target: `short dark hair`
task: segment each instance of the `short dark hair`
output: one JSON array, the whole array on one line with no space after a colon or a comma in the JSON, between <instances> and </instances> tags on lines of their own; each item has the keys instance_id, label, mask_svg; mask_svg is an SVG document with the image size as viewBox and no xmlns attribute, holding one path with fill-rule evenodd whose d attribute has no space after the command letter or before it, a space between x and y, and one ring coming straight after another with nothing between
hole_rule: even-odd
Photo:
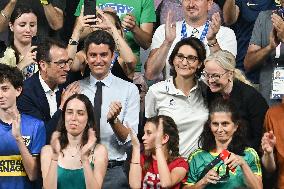
<instances>
[{"instance_id":1,"label":"short dark hair","mask_svg":"<svg viewBox=\"0 0 284 189\"><path fill-rule=\"evenodd\" d=\"M200 68L196 70L196 76L199 78L204 67L204 61L206 57L206 50L204 44L197 38L193 37L189 37L183 39L176 44L169 58L169 63L171 67L170 71L170 75L171 75L175 78L177 75L173 63L175 57L181 47L185 45L191 46L194 50L196 50L199 62L203 63L202 64Z\"/></svg>"},{"instance_id":2,"label":"short dark hair","mask_svg":"<svg viewBox=\"0 0 284 189\"><path fill-rule=\"evenodd\" d=\"M61 147L61 151L62 150L67 147L67 146L69 142L67 136L67 132L65 124L65 114L67 106L67 105L71 100L76 99L77 99L84 103L84 105L85 105L88 117L87 124L84 131L83 132L81 143L81 147L87 143L88 139L88 130L89 128L93 128L95 131L98 144L100 141L100 133L98 133L98 131L95 125L94 110L91 102L87 96L83 94L74 94L68 98L64 104L59 122L58 123L57 129L61 134L59 139Z\"/></svg>"},{"instance_id":3,"label":"short dark hair","mask_svg":"<svg viewBox=\"0 0 284 189\"><path fill-rule=\"evenodd\" d=\"M204 127L203 131L200 136L199 140L199 144L202 149L209 152L215 149L216 149L216 145L215 138L211 130L211 115L214 113L219 112L223 112L230 113L231 115L231 119L234 124L238 126L237 130L236 130L228 147L229 151L239 155L243 155L245 148L248 147L246 131L246 125L242 118L241 117L240 113L235 106L230 100L221 98L220 96L220 98L215 99L210 105L209 110L209 117L207 121L204 125Z\"/></svg>"},{"instance_id":4,"label":"short dark hair","mask_svg":"<svg viewBox=\"0 0 284 189\"><path fill-rule=\"evenodd\" d=\"M21 71L16 67L12 67L5 64L0 63L0 83L4 83L5 81L9 81L13 86L16 89L23 86L23 82L24 78Z\"/></svg>"},{"instance_id":5,"label":"short dark hair","mask_svg":"<svg viewBox=\"0 0 284 189\"><path fill-rule=\"evenodd\" d=\"M65 49L67 48L67 45L61 41L57 39L50 38L48 37L49 38L44 38L39 44L37 48L37 52L36 57L37 62L43 61L42 60L47 62L51 61L50 50L53 46L54 46Z\"/></svg>"},{"instance_id":6,"label":"short dark hair","mask_svg":"<svg viewBox=\"0 0 284 189\"><path fill-rule=\"evenodd\" d=\"M97 45L103 44L108 45L111 52L113 53L115 49L115 43L114 39L111 34L106 31L102 30L97 30L89 34L85 40L84 45L85 51L87 54L90 44L92 44L93 43Z\"/></svg>"}]
</instances>

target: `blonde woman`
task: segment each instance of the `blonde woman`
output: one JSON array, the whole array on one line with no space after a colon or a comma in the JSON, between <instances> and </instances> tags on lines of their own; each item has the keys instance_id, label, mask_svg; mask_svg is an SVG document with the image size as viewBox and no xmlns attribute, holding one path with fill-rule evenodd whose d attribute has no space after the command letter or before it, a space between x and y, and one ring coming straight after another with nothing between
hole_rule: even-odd
<instances>
[{"instance_id":1,"label":"blonde woman","mask_svg":"<svg viewBox=\"0 0 284 189\"><path fill-rule=\"evenodd\" d=\"M250 83L241 72L241 71L235 68L236 64L235 58L229 51L220 50L206 58L204 63L205 67L203 73L203 79L208 86L206 93L208 104L209 102L209 106L213 100L217 98L221 98L228 99L234 103L243 119L247 122L248 128L247 134L249 141L249 145L257 150L259 149L261 139L262 135L262 131L265 114L268 108L267 102L265 100L257 90L252 87Z\"/></svg>"}]
</instances>

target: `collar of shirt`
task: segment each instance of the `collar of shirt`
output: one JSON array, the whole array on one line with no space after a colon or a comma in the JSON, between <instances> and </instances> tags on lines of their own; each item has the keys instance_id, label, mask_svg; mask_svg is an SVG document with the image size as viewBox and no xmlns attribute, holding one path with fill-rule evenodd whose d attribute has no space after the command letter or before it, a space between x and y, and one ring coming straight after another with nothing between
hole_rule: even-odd
<instances>
[{"instance_id":1,"label":"collar of shirt","mask_svg":"<svg viewBox=\"0 0 284 189\"><path fill-rule=\"evenodd\" d=\"M55 93L59 90L58 86L56 87L54 91L52 91L48 85L46 83L41 76L41 74L39 71L39 78L41 85L42 86L44 91L46 94L48 93L52 94L50 93Z\"/></svg>"},{"instance_id":2,"label":"collar of shirt","mask_svg":"<svg viewBox=\"0 0 284 189\"><path fill-rule=\"evenodd\" d=\"M184 95L184 94L181 90L176 88L173 81L173 77L172 76L168 79L167 80L166 89L169 94L174 95ZM190 91L190 93L193 93L198 88L198 84L199 85L197 80L196 79L196 84Z\"/></svg>"},{"instance_id":3,"label":"collar of shirt","mask_svg":"<svg viewBox=\"0 0 284 189\"><path fill-rule=\"evenodd\" d=\"M114 77L112 73L110 71L107 76L102 80L97 80L91 73L90 76L90 82L91 86L94 86L95 87L97 82L99 81L103 82L105 86L110 87L110 86L112 82Z\"/></svg>"},{"instance_id":4,"label":"collar of shirt","mask_svg":"<svg viewBox=\"0 0 284 189\"><path fill-rule=\"evenodd\" d=\"M206 24L206 22L202 25L198 27L194 27L190 26L186 21L185 24L186 22L186 27L188 30L188 35L192 35L191 34L193 30L193 29L197 29L199 33L197 34L200 36L202 32L203 31ZM180 22L182 22L181 20ZM209 23L211 23L210 21Z\"/></svg>"}]
</instances>

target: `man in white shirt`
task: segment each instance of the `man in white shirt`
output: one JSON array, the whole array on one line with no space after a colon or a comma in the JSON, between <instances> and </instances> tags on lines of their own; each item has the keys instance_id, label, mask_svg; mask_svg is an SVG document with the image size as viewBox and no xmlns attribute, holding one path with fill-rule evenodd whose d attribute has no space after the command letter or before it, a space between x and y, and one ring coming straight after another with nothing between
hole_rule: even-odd
<instances>
[{"instance_id":1,"label":"man in white shirt","mask_svg":"<svg viewBox=\"0 0 284 189\"><path fill-rule=\"evenodd\" d=\"M170 11L167 16L166 24L159 26L155 32L152 41L150 54L145 66L145 75L147 79L152 80L157 79L162 72L165 67L165 71L164 78L169 78L169 73L170 67L168 62L168 58L172 50L177 42L184 38L192 36L199 38L204 44L208 55L221 49L229 51L236 56L237 50L237 43L236 38L234 32L230 29L226 27L221 26L221 19L219 13L215 13L212 17L212 21L208 21L207 17L208 11L212 7L213 0L183 0L182 4L185 17L185 20L177 22L172 22L172 15Z\"/></svg>"},{"instance_id":2,"label":"man in white shirt","mask_svg":"<svg viewBox=\"0 0 284 189\"><path fill-rule=\"evenodd\" d=\"M140 108L139 107L140 100L138 88L133 84L117 77L111 74L110 69L111 63L114 58L115 42L112 36L107 32L102 30L98 30L88 35L85 42L86 59L90 68L91 72L89 77L80 81L80 86L81 92L87 96L94 105L96 100L95 99L99 87L99 83L101 83L101 110L97 111L98 107L94 106L95 110L95 116L99 117L98 121L96 125L100 131L99 135L102 143L107 147L108 151L109 161L106 176L104 179L103 188L109 189L110 188L129 188L128 181L124 168L125 161L127 157L126 152L130 139L129 135L129 131L125 124L136 132L138 131L139 112Z\"/></svg>"}]
</instances>

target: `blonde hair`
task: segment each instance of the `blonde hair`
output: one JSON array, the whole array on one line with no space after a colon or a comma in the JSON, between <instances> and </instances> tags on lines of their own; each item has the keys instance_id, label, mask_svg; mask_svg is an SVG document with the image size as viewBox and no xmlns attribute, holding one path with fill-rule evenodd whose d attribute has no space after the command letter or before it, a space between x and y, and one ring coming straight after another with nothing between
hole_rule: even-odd
<instances>
[{"instance_id":1,"label":"blonde hair","mask_svg":"<svg viewBox=\"0 0 284 189\"><path fill-rule=\"evenodd\" d=\"M211 54L205 59L204 64L207 65L205 64L209 61L214 61L221 67L226 70L233 72L233 78L242 81L242 82L251 86L252 86L252 83L248 80L247 79L241 70L235 68L236 64L235 56L233 54L226 50L220 50Z\"/></svg>"}]
</instances>

